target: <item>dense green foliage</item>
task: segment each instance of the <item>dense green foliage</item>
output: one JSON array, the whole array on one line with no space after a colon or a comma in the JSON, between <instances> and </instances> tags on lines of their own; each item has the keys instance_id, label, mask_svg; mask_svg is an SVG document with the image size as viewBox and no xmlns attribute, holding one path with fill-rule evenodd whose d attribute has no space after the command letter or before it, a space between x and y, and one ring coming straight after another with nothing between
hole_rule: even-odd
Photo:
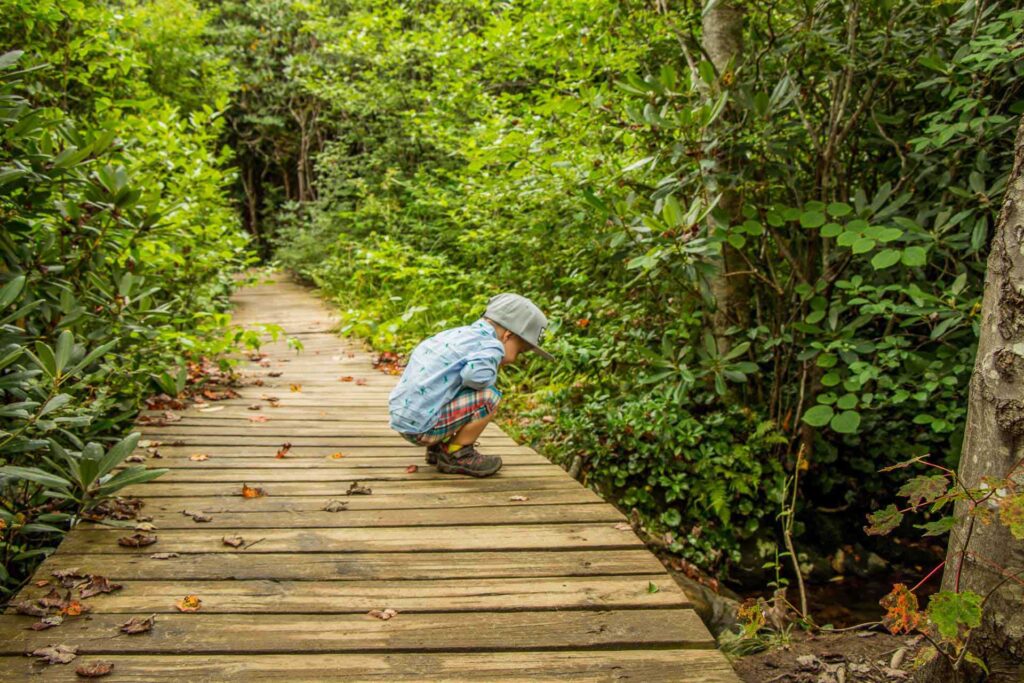
<instances>
[{"instance_id":1,"label":"dense green foliage","mask_svg":"<svg viewBox=\"0 0 1024 683\"><path fill-rule=\"evenodd\" d=\"M348 329L385 349L407 350L425 335L471 319L493 293L512 289L534 297L551 316L555 364L534 363L503 380L520 386L520 414L538 417L526 431L566 465L579 458L586 478L670 531L674 549L711 566L737 560L740 544L771 548L784 480L804 452L802 520L814 522L798 541L827 550L860 532L817 508L862 510L889 499L896 487L876 471L894 460L927 452L952 463L959 452L986 245L1008 170L1014 121L1021 108L1020 3L745 3L740 58L717 70L701 48L702 7L606 0L507 3L354 0L346 3L273 1L251 8L231 2L217 29L220 41L246 35L235 47L260 74L231 118L233 134L276 152L243 173L290 179L278 202L264 193L258 216L264 230L277 229L278 257L338 297ZM320 147L312 189L298 193L300 170L285 163ZM286 17L287 38L259 39L272 17ZM723 282L731 282L729 302L715 301Z\"/></svg>"},{"instance_id":2,"label":"dense green foliage","mask_svg":"<svg viewBox=\"0 0 1024 683\"><path fill-rule=\"evenodd\" d=\"M246 240L228 196L230 152L220 148L221 114L232 85L230 73L203 42L203 16L188 0L110 3L98 2L3 0L0 4L0 316L0 560L0 592L13 588L77 517L125 485L157 476L161 471L134 467L112 471L134 448L138 435L122 439L138 412L141 399L160 390L181 391L186 362L229 348L235 333L226 333L223 307L232 269L246 263Z\"/></svg>"}]
</instances>

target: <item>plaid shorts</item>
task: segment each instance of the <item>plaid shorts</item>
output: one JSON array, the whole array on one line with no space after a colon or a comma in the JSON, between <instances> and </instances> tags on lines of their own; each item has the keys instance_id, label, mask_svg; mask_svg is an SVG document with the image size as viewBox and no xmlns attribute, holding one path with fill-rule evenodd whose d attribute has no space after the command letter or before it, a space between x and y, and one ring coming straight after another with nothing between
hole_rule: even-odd
<instances>
[{"instance_id":1,"label":"plaid shorts","mask_svg":"<svg viewBox=\"0 0 1024 683\"><path fill-rule=\"evenodd\" d=\"M445 441L451 437L463 426L492 414L496 409L502 395L500 391L493 387L477 390L463 387L450 402L443 407L436 422L428 431L418 434L402 434L403 438L416 445L429 446Z\"/></svg>"}]
</instances>

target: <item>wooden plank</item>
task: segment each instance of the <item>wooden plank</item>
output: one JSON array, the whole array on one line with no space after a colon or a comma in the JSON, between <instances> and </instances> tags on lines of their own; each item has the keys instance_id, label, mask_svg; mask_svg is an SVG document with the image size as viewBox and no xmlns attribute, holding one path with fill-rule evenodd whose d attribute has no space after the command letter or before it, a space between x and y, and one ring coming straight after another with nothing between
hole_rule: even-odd
<instances>
[{"instance_id":1,"label":"wooden plank","mask_svg":"<svg viewBox=\"0 0 1024 683\"><path fill-rule=\"evenodd\" d=\"M397 435L386 436L382 435L374 435L346 437L333 437L327 436L307 437L294 435L242 436L190 436L186 434L181 434L159 439L180 446L198 448L210 446L228 446L241 447L264 446L279 446L285 441L292 443L293 447L304 446L321 446L343 451L354 446L403 447L412 445ZM481 438L480 447L482 451L488 448L488 443L497 445L498 440L487 441ZM517 445L510 439L501 441L510 446ZM414 447L423 452L423 447ZM144 432L149 439L148 432Z\"/></svg>"},{"instance_id":2,"label":"wooden plank","mask_svg":"<svg viewBox=\"0 0 1024 683\"><path fill-rule=\"evenodd\" d=\"M536 490L558 490L582 488L582 485L568 477L519 477L496 476L481 480L469 480L465 478L431 479L388 481L377 480L371 485L373 496L392 495L457 493L472 492L482 493L503 492L526 494ZM241 487L238 482L198 483L167 483L161 481L162 477L146 484L127 487L120 492L126 496L144 495L147 499L156 497L205 496L221 497L236 495L241 499ZM269 497L286 496L311 496L319 498L345 496L350 482L279 482L272 478L262 479L257 472L248 480L248 485L265 487Z\"/></svg>"},{"instance_id":3,"label":"wooden plank","mask_svg":"<svg viewBox=\"0 0 1024 683\"><path fill-rule=\"evenodd\" d=\"M254 471L249 468L217 467L199 468L180 468L172 469L159 478L163 484L187 482L205 483L220 482L241 483L254 481L257 477L277 483L286 482L318 482L387 481L466 480L465 476L442 473L435 468L426 466L410 474L402 467L377 467L357 468L341 466L324 468L313 470L309 468L291 468L286 459L282 459L280 468L273 472L262 470ZM515 467L515 477L564 477L564 471L552 464L539 465L519 465ZM146 464L152 469L162 467L160 461L151 461ZM504 470L493 476L499 477L510 475ZM417 464L416 460L410 460L408 464Z\"/></svg>"},{"instance_id":4,"label":"wooden plank","mask_svg":"<svg viewBox=\"0 0 1024 683\"><path fill-rule=\"evenodd\" d=\"M347 503L348 512L377 510L442 509L461 509L507 505L528 506L561 504L566 505L596 503L604 503L598 495L586 488L575 487L546 490L533 490L524 492L525 500L510 501L513 494L506 492L479 493L470 490L452 493L354 496L335 498ZM243 514L275 512L307 513L321 511L330 499L326 497L308 496L269 496L253 499L246 499L236 495L216 497L146 497L142 514L157 517L159 513L178 513L183 509L200 509L212 513L238 513Z\"/></svg>"},{"instance_id":5,"label":"wooden plank","mask_svg":"<svg viewBox=\"0 0 1024 683\"><path fill-rule=\"evenodd\" d=\"M153 630L140 637L120 637L118 626L126 620L124 615L98 614L89 619L71 619L61 625L59 643L79 647L79 654L143 652L162 653L251 653L339 652L535 650L634 647L639 642L649 648L666 647L705 649L714 647L714 641L691 609L634 610L599 611L473 612L455 614L403 613L386 622L367 615L333 614L329 615L225 614L158 614ZM28 630L35 617L0 615L0 630L10 636L0 641L0 654L19 654L54 643L55 634Z\"/></svg>"},{"instance_id":6,"label":"wooden plank","mask_svg":"<svg viewBox=\"0 0 1024 683\"><path fill-rule=\"evenodd\" d=\"M75 568L85 574L99 574L115 580L234 580L257 579L288 580L411 580L504 578L594 576L664 573L663 566L644 548L609 550L566 550L558 552L514 551L448 553L444 552L397 553L274 553L232 552L219 554L214 558L206 554L185 554L165 560L153 560L150 555L161 550L159 543L132 555L111 555L90 547L87 553L76 553L63 547L55 554L46 559L36 574L36 578L48 578L53 570Z\"/></svg>"},{"instance_id":7,"label":"wooden plank","mask_svg":"<svg viewBox=\"0 0 1024 683\"><path fill-rule=\"evenodd\" d=\"M368 510L323 511L324 503L316 510L228 512L202 503L210 499L198 499L176 510L160 511L147 506L144 514L150 517L158 530L207 528L212 529L268 529L386 527L416 527L490 525L590 523L616 523L624 521L623 515L610 506L598 503L521 506L510 502L507 496L504 503L477 509L443 507L430 509ZM182 510L203 514L211 520L197 523L191 516L183 514ZM342 502L353 501L363 496L346 497ZM89 522L82 529L97 528Z\"/></svg>"},{"instance_id":8,"label":"wooden plank","mask_svg":"<svg viewBox=\"0 0 1024 683\"><path fill-rule=\"evenodd\" d=\"M147 459L148 465L155 468L194 469L208 470L221 468L268 469L278 470L285 468L293 470L342 468L363 471L386 470L391 471L404 470L410 465L433 468L427 465L421 452L408 452L396 455L383 455L363 458L348 456L341 458L323 457L295 457L290 451L287 457L278 459L272 451L258 457L208 455L208 459L200 461L190 459L198 452L194 450L187 455L183 454L170 456L166 455L158 459ZM500 455L504 468L518 468L525 465L537 467L552 467L550 462L536 455L512 453ZM499 455L496 451L488 451L492 454Z\"/></svg>"},{"instance_id":9,"label":"wooden plank","mask_svg":"<svg viewBox=\"0 0 1024 683\"><path fill-rule=\"evenodd\" d=\"M457 528L435 527L428 532L412 527L278 529L264 529L243 534L252 541L261 540L249 549L248 553L291 552L398 552L565 549L642 547L642 543L631 530L621 530L608 523L600 524L462 526ZM204 528L200 523L194 530L159 530L157 543L142 549L119 546L116 539L127 535L124 529L108 529L82 528L65 538L61 546L64 551L73 553L96 552L123 554L165 552L221 554L234 550L222 542L225 531Z\"/></svg>"},{"instance_id":10,"label":"wooden plank","mask_svg":"<svg viewBox=\"0 0 1024 683\"><path fill-rule=\"evenodd\" d=\"M677 608L691 605L679 588L660 573L634 576L482 579L471 581L460 579L434 579L427 581L291 581L269 580L228 581L123 581L121 590L85 599L91 614L118 613L132 614L177 613L174 602L191 593L202 598L202 613L237 614L363 614L386 605L403 613L416 612L515 611ZM44 597L50 589L30 586L23 595L31 599Z\"/></svg>"},{"instance_id":11,"label":"wooden plank","mask_svg":"<svg viewBox=\"0 0 1024 683\"><path fill-rule=\"evenodd\" d=\"M114 663L113 674L102 681L149 683L159 680L224 681L286 681L290 683L321 683L334 680L357 681L493 681L526 680L544 683L591 683L626 680L647 683L735 683L739 680L721 654L713 650L647 650L455 653L326 654L246 655L106 655L78 660L100 659ZM65 666L45 666L28 657L0 656L0 681L38 680L42 681L75 680L73 668L78 662Z\"/></svg>"}]
</instances>

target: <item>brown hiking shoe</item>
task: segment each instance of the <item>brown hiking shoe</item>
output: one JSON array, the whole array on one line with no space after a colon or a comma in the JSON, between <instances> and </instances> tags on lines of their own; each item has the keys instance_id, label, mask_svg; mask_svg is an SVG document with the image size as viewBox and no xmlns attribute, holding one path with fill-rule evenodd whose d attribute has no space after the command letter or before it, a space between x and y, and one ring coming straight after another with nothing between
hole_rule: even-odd
<instances>
[{"instance_id":1,"label":"brown hiking shoe","mask_svg":"<svg viewBox=\"0 0 1024 683\"><path fill-rule=\"evenodd\" d=\"M447 447L439 452L436 466L438 470L444 473L461 474L477 477L485 477L495 474L503 465L500 457L481 454L474 446L464 446L454 453L448 453Z\"/></svg>"}]
</instances>

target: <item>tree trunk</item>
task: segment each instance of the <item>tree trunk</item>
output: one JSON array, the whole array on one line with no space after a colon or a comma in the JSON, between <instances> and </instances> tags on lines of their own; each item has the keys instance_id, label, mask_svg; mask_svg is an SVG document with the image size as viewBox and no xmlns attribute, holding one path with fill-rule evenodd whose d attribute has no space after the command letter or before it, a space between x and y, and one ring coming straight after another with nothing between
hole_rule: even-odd
<instances>
[{"instance_id":1,"label":"tree trunk","mask_svg":"<svg viewBox=\"0 0 1024 683\"><path fill-rule=\"evenodd\" d=\"M718 264L718 271L709 284L717 306L710 322L719 353L726 353L730 345L727 330L734 325L744 326L749 319L749 281L744 275L727 275L744 269L742 257L736 249L725 243ZM720 0L704 16L702 22L702 45L719 75L719 81L726 88L734 76L729 69L734 69L742 59L744 9L732 0ZM740 196L723 174L720 184L722 192L718 207L727 217L731 224L739 221L741 206ZM721 166L727 169L735 168L735 164L726 151L725 157L719 159Z\"/></svg>"},{"instance_id":2,"label":"tree trunk","mask_svg":"<svg viewBox=\"0 0 1024 683\"><path fill-rule=\"evenodd\" d=\"M981 317L979 344L971 381L966 428L958 474L966 488L979 489L984 479L1003 480L1017 466L1024 454L1024 359L1019 351L1024 343L1024 232L1024 122L1022 118L1015 144L1015 159L988 258ZM985 605L981 626L971 636L971 650L989 663L991 683L1024 681L1024 587L1020 582L1024 575L1024 542L1014 539L1005 520L983 523L967 512L967 504L959 503L955 510L957 522L950 536L942 585L944 590L971 590L983 596L991 594ZM1024 477L1017 471L1016 491L1024 489ZM996 495L990 512L998 513Z\"/></svg>"}]
</instances>

